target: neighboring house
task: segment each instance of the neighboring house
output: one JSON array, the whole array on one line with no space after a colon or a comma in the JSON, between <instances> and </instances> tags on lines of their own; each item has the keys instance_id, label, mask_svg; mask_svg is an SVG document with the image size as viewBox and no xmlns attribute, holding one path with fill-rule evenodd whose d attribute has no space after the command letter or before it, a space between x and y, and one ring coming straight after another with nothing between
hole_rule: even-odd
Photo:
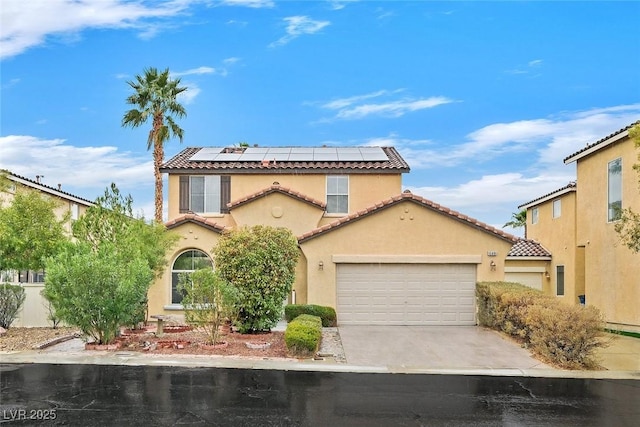
<instances>
[{"instance_id":1,"label":"neighboring house","mask_svg":"<svg viewBox=\"0 0 640 427\"><path fill-rule=\"evenodd\" d=\"M577 181L554 192L519 206L527 209L527 236L542 243L553 256L548 265L551 275L544 287L545 292L558 297L571 304L584 303L595 306L601 310L610 328L640 332L640 254L634 253L620 242L620 238L614 228L621 208L630 208L640 213L640 190L638 186L638 174L632 167L638 160L638 152L629 136L630 125L589 145L564 159L565 164L577 163Z\"/></svg>"},{"instance_id":2,"label":"neighboring house","mask_svg":"<svg viewBox=\"0 0 640 427\"><path fill-rule=\"evenodd\" d=\"M71 233L71 222L83 214L94 203L90 201L62 190L61 185L54 187L43 184L39 177L33 180L4 170L6 178L10 181L7 189L0 192L0 204L10 204L19 188L24 188L40 192L44 196L57 200L59 205L55 212L60 219L68 215L71 221L66 225L66 232ZM44 285L44 271L28 271L0 271L0 282L20 283L24 287L26 294L26 299L18 318L14 321L13 326L48 326L46 307L46 301L41 297L40 292Z\"/></svg>"},{"instance_id":3,"label":"neighboring house","mask_svg":"<svg viewBox=\"0 0 640 427\"><path fill-rule=\"evenodd\" d=\"M186 148L161 166L161 172L168 174L169 216L167 227L183 237L169 256L167 271L152 286L149 293L150 314L181 313L181 296L176 289L179 274L212 265L211 251L225 230L259 224L290 228L298 238L300 255L294 287L289 302L321 304L336 307L340 324L449 325L476 325L475 282L481 280L503 280L508 256L515 269L532 262L539 263L539 253L548 254L537 243L523 240L409 192L402 192L402 174L409 172L409 166L393 147L274 147L220 148ZM511 253L515 242L522 250Z\"/></svg>"}]
</instances>

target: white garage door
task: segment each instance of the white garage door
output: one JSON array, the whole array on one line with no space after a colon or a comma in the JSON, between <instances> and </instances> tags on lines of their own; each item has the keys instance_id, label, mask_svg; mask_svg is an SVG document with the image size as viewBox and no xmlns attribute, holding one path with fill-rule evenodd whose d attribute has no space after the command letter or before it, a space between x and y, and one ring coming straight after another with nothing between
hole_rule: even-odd
<instances>
[{"instance_id":1,"label":"white garage door","mask_svg":"<svg viewBox=\"0 0 640 427\"><path fill-rule=\"evenodd\" d=\"M540 272L505 272L505 281L519 283L526 286L539 290L543 290L543 284L542 279L544 274Z\"/></svg>"},{"instance_id":2,"label":"white garage door","mask_svg":"<svg viewBox=\"0 0 640 427\"><path fill-rule=\"evenodd\" d=\"M475 325L475 298L476 264L337 264L337 308L339 324L348 325Z\"/></svg>"}]
</instances>

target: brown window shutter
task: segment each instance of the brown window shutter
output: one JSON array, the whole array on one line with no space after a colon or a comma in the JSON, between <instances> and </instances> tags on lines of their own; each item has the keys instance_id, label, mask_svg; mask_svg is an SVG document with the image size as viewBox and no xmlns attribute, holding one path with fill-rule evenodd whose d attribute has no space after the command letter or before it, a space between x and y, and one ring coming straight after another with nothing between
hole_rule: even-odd
<instances>
[{"instance_id":1,"label":"brown window shutter","mask_svg":"<svg viewBox=\"0 0 640 427\"><path fill-rule=\"evenodd\" d=\"M187 213L190 211L189 206L189 176L185 176L181 175L179 183L179 213Z\"/></svg>"},{"instance_id":2,"label":"brown window shutter","mask_svg":"<svg viewBox=\"0 0 640 427\"><path fill-rule=\"evenodd\" d=\"M220 179L221 190L220 193L221 200L220 201L220 209L221 213L229 213L229 209L227 205L230 201L230 176L221 176Z\"/></svg>"}]
</instances>

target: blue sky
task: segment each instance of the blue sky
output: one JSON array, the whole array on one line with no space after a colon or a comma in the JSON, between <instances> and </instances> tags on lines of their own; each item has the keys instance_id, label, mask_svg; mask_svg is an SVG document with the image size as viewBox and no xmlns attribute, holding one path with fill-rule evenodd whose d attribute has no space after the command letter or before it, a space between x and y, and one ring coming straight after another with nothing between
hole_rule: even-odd
<instances>
[{"instance_id":1,"label":"blue sky","mask_svg":"<svg viewBox=\"0 0 640 427\"><path fill-rule=\"evenodd\" d=\"M92 200L112 181L134 197L137 211L153 217L153 177L151 155L145 148L150 125L134 130L120 127L130 89L125 82L149 67L167 68L189 88L182 99L189 116L179 122L185 132L184 144L172 139L166 146L167 159L187 146L228 146L242 141L263 146L394 145L411 165L412 171L404 176L404 186L429 199L493 225L501 226L521 204L561 187L575 178L575 165L564 166L562 158L640 118L640 2L518 2L179 0L167 1L73 0L1 1L0 58L1 76L0 167L28 177L43 175L43 182Z\"/></svg>"}]
</instances>

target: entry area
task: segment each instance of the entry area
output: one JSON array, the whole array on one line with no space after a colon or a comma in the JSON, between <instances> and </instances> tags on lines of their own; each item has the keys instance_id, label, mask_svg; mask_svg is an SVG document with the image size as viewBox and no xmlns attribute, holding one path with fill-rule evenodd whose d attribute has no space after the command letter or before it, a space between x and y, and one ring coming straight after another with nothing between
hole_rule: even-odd
<instances>
[{"instance_id":1,"label":"entry area","mask_svg":"<svg viewBox=\"0 0 640 427\"><path fill-rule=\"evenodd\" d=\"M337 307L338 321L340 325L362 325L467 326L476 324L475 303L476 264L427 264L363 263L361 264L337 264Z\"/></svg>"}]
</instances>

